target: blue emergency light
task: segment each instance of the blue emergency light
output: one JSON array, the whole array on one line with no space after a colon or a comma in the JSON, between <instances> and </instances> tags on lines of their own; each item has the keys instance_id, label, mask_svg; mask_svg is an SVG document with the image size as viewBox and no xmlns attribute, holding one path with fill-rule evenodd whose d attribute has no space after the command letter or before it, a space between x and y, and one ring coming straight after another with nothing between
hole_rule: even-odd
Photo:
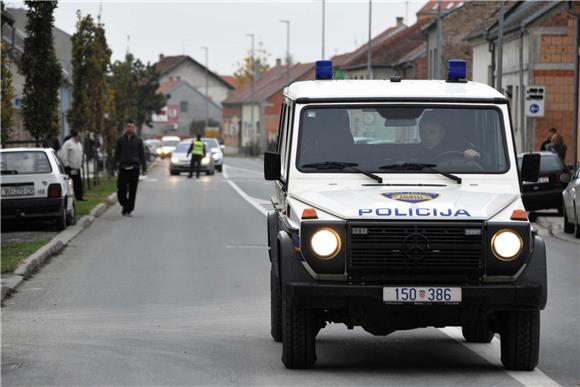
<instances>
[{"instance_id":1,"label":"blue emergency light","mask_svg":"<svg viewBox=\"0 0 580 387\"><path fill-rule=\"evenodd\" d=\"M316 62L315 66L316 70L316 74L315 76L317 80L323 80L332 79L333 75L332 61L328 60L320 60Z\"/></svg>"},{"instance_id":2,"label":"blue emergency light","mask_svg":"<svg viewBox=\"0 0 580 387\"><path fill-rule=\"evenodd\" d=\"M466 82L467 76L467 64L465 60L457 59L450 59L448 62L448 71L447 82Z\"/></svg>"}]
</instances>

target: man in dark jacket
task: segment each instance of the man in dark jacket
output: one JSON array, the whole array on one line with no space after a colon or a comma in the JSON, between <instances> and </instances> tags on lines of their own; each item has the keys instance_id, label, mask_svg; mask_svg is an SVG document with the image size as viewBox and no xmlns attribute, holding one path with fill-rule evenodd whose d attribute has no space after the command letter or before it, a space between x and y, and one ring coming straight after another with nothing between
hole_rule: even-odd
<instances>
[{"instance_id":1,"label":"man in dark jacket","mask_svg":"<svg viewBox=\"0 0 580 387\"><path fill-rule=\"evenodd\" d=\"M131 213L134 209L136 194L139 177L139 168L142 167L142 173L146 174L146 162L142 140L135 134L136 127L134 122L130 120L127 123L127 130L117 141L114 156L114 167L118 166L117 194L119 202L122 207L122 215L131 217Z\"/></svg>"}]
</instances>

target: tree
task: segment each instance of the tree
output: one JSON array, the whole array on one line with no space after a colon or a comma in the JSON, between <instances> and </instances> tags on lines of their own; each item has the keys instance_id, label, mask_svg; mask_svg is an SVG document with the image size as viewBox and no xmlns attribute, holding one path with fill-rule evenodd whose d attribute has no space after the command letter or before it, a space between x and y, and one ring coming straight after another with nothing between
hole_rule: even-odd
<instances>
[{"instance_id":1,"label":"tree","mask_svg":"<svg viewBox=\"0 0 580 387\"><path fill-rule=\"evenodd\" d=\"M244 86L250 82L252 78L252 57L251 52L243 59L243 63L237 63L238 70L234 71L234 76L236 79L236 88L240 88ZM262 43L260 41L257 48L254 53L255 68L256 76L263 72L268 71L270 67L267 62L270 55L264 48Z\"/></svg>"},{"instance_id":2,"label":"tree","mask_svg":"<svg viewBox=\"0 0 580 387\"><path fill-rule=\"evenodd\" d=\"M8 48L3 42L1 45L1 121L0 125L1 129L0 133L1 137L0 140L3 147L13 134L14 114L14 109L13 105L14 97L14 91L12 83L12 74L10 70L10 61L8 57Z\"/></svg>"},{"instance_id":3,"label":"tree","mask_svg":"<svg viewBox=\"0 0 580 387\"><path fill-rule=\"evenodd\" d=\"M24 2L28 8L27 13L26 37L24 41L24 50L19 62L19 71L25 79L23 91L22 108L25 127L38 144L50 134L57 135L59 127L59 91L62 81L62 68L56 57L53 39L52 28L54 21L53 12L57 5L57 1L34 1L28 0Z\"/></svg>"},{"instance_id":4,"label":"tree","mask_svg":"<svg viewBox=\"0 0 580 387\"><path fill-rule=\"evenodd\" d=\"M138 59L133 65L133 71L137 80L138 85L136 106L137 110L136 123L140 136L143 124L151 128L151 118L153 113L159 113L166 103L166 99L165 95L156 92L159 87L159 75L154 66L149 63L145 65Z\"/></svg>"}]
</instances>

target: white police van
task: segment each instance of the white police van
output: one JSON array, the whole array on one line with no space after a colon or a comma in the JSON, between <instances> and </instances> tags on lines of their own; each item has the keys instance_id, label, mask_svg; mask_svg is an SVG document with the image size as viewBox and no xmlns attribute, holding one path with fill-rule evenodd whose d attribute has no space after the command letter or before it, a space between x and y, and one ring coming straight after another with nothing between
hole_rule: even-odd
<instances>
[{"instance_id":1,"label":"white police van","mask_svg":"<svg viewBox=\"0 0 580 387\"><path fill-rule=\"evenodd\" d=\"M333 80L329 61L317 61L317 80L293 83L284 92L277 151L264 154L265 178L275 182L274 209L268 216L268 237L271 266L271 332L274 340L283 342L282 362L289 368L309 368L316 362L315 337L327 322L342 323L349 327L359 326L374 335L386 335L394 331L426 327L460 326L467 342L489 343L497 332L501 337L501 359L506 369L531 370L538 364L540 315L547 299L545 244L530 226L521 198L520 181L537 179L539 158L527 154L519 174L507 98L487 85L465 81L465 61L450 61L448 80Z\"/></svg>"}]
</instances>

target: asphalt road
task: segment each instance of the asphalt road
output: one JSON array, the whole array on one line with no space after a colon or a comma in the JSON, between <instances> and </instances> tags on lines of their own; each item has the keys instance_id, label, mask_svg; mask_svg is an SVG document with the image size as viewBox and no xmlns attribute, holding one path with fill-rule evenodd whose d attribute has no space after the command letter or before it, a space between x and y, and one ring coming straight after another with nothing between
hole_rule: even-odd
<instances>
[{"instance_id":1,"label":"asphalt road","mask_svg":"<svg viewBox=\"0 0 580 387\"><path fill-rule=\"evenodd\" d=\"M143 386L210 385L438 385L507 386L556 384L574 386L578 384L579 344L578 244L546 237L549 253L549 306L542 314L542 340L539 370L531 373L507 373L501 368L496 338L492 344L465 345L453 337L457 331L431 328L394 333L386 337L375 337L359 329L351 331L340 325L333 325L321 331L317 339L318 364L314 370L287 371L281 363L281 344L273 342L269 333L269 274L264 213L272 191L270 183L263 182L260 160L228 158L225 174L189 180L185 175L170 177L165 163L156 167L141 183L133 218L123 217L118 206L113 207L6 301L2 311L2 382L3 386L32 385L68 386L103 385Z\"/></svg>"}]
</instances>

